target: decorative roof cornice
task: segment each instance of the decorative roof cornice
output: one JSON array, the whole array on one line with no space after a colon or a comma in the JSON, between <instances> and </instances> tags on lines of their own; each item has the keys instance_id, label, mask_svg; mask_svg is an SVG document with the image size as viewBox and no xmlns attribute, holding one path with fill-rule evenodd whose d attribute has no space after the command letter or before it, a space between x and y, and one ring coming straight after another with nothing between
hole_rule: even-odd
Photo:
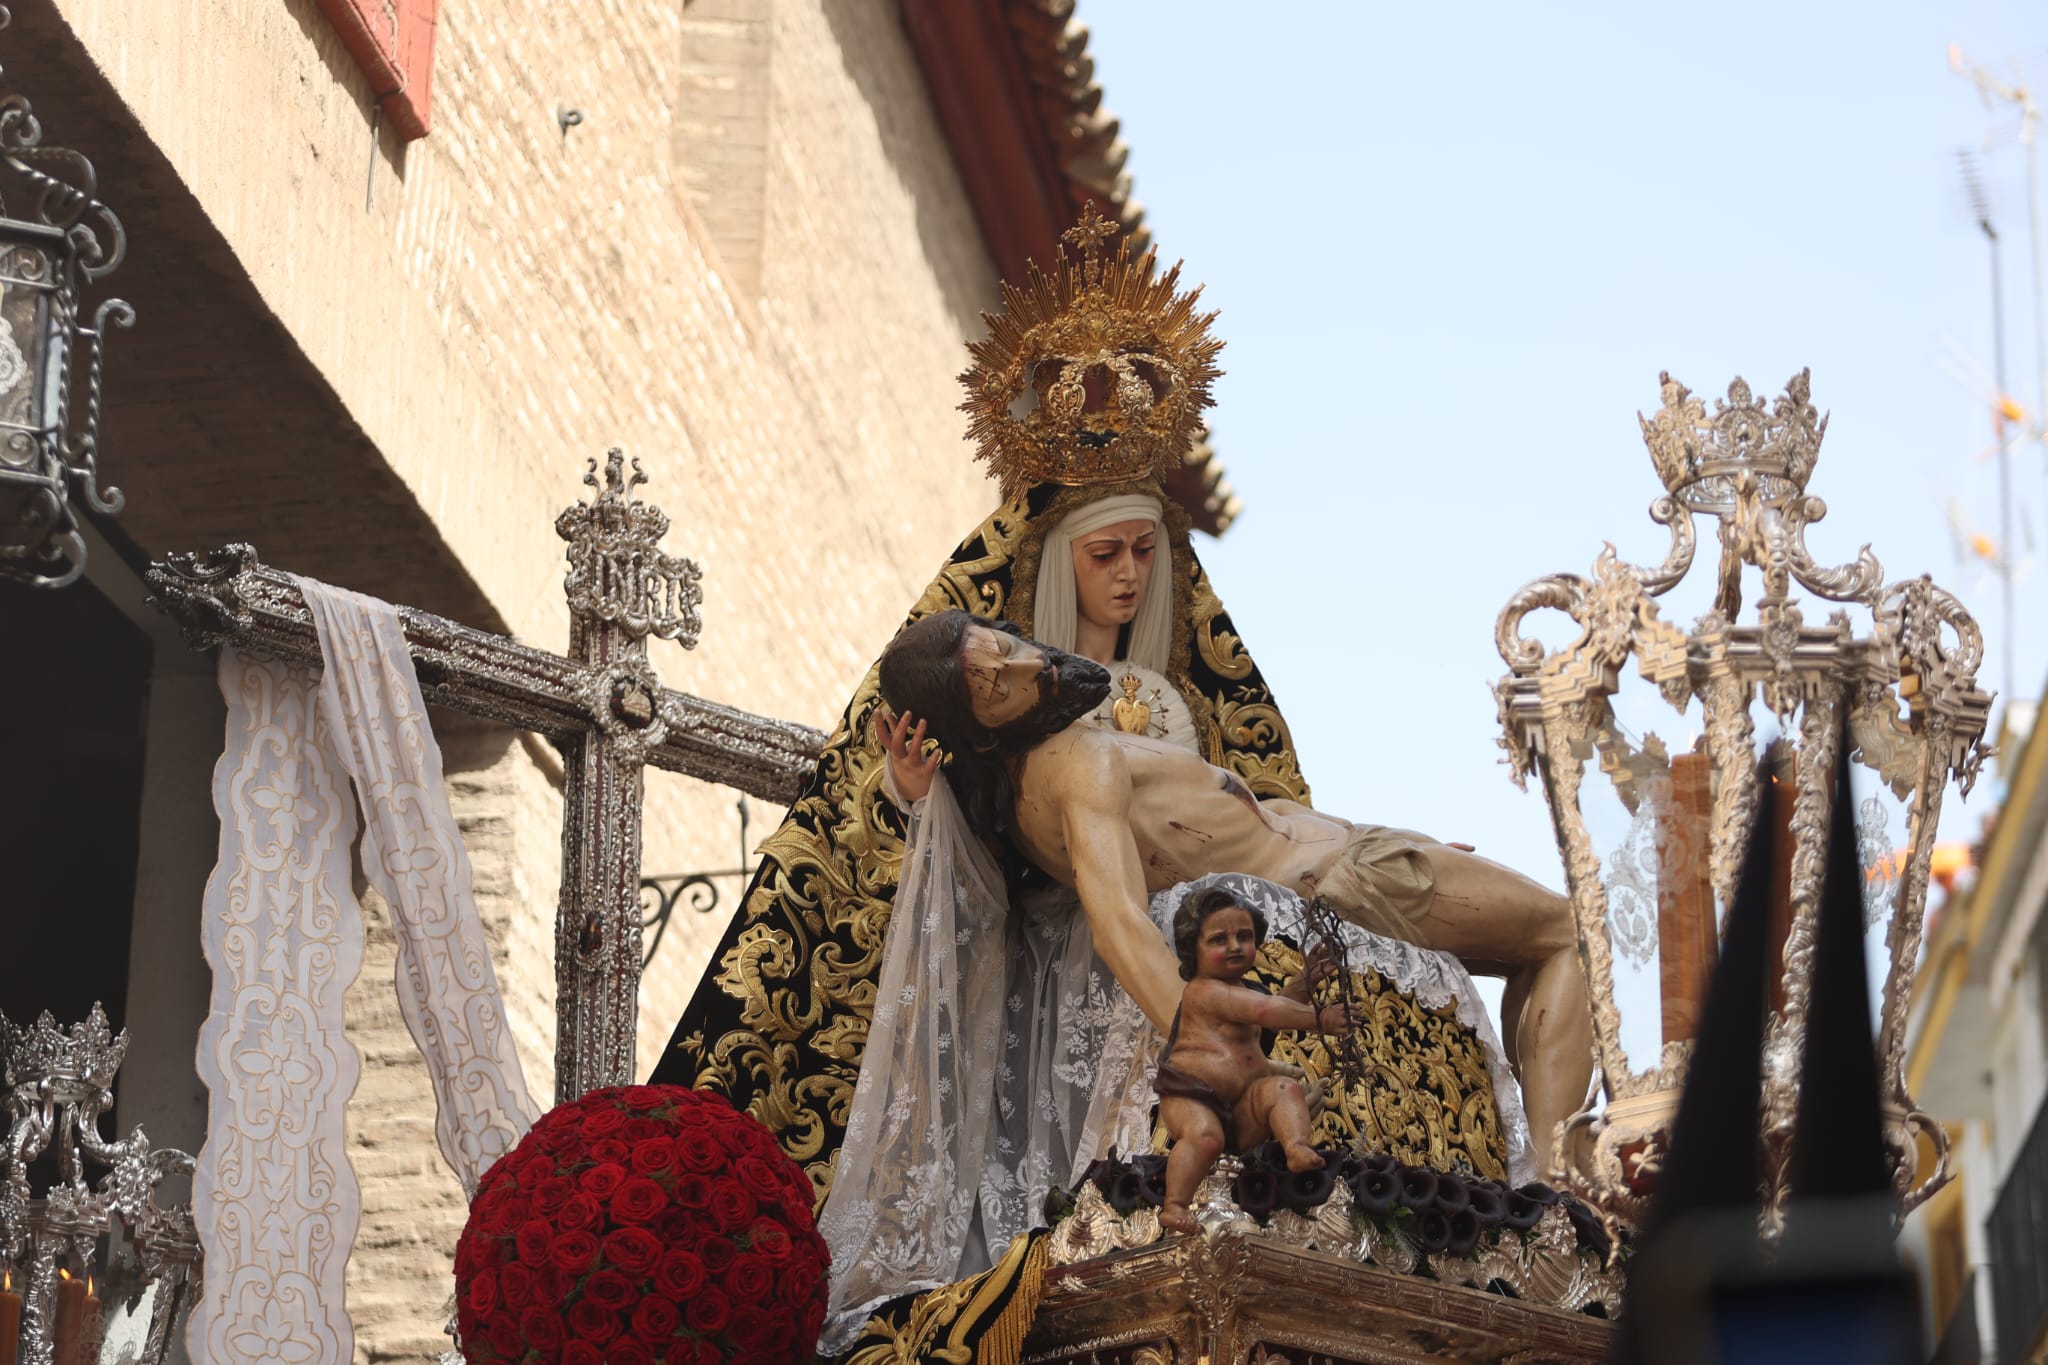
<instances>
[{"instance_id":1,"label":"decorative roof cornice","mask_svg":"<svg viewBox=\"0 0 2048 1365\"><path fill-rule=\"evenodd\" d=\"M1024 280L1030 261L1050 269L1061 235L1092 200L1140 255L1151 242L1142 206L1131 194L1128 151L1117 120L1105 110L1085 27L1074 19L1075 0L900 0L902 18L1000 277ZM1190 452L1182 469L1164 480L1169 495L1186 508L1196 528L1219 536L1239 508L1211 444L1204 438Z\"/></svg>"}]
</instances>

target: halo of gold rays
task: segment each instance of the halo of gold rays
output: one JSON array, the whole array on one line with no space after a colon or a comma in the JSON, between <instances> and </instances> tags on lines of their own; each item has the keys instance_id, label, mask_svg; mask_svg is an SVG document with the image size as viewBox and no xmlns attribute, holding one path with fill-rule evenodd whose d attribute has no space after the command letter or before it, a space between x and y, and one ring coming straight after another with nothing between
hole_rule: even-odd
<instances>
[{"instance_id":1,"label":"halo of gold rays","mask_svg":"<svg viewBox=\"0 0 2048 1365\"><path fill-rule=\"evenodd\" d=\"M1113 258L1105 259L1104 242L1117 231L1090 202L1076 226L1062 235L1078 254L1059 248L1057 269L1050 278L1032 262L1023 288L1003 282L1004 312L983 315L990 334L969 348L974 364L960 376L969 396L960 406L970 417L969 435L1008 501L1039 482L1078 486L1164 476L1177 467L1202 430L1201 413L1211 405L1221 343L1209 330L1216 313L1195 311L1201 288L1177 292L1180 264L1154 278L1155 249L1133 258L1129 238L1120 240Z\"/></svg>"}]
</instances>

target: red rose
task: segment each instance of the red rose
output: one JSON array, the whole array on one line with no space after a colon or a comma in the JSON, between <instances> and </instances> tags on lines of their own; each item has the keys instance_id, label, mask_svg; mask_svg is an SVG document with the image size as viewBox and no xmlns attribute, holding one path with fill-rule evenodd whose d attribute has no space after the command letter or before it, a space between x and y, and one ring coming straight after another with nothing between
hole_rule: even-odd
<instances>
[{"instance_id":1,"label":"red rose","mask_svg":"<svg viewBox=\"0 0 2048 1365\"><path fill-rule=\"evenodd\" d=\"M525 1265L516 1262L502 1268L499 1273L499 1291L501 1299L508 1309L525 1309L532 1301L533 1278L531 1270Z\"/></svg>"},{"instance_id":2,"label":"red rose","mask_svg":"<svg viewBox=\"0 0 2048 1365\"><path fill-rule=\"evenodd\" d=\"M502 1188L497 1197L491 1199L483 1221L484 1230L489 1234L500 1236L509 1234L530 1215L529 1201L519 1195L504 1193Z\"/></svg>"},{"instance_id":3,"label":"red rose","mask_svg":"<svg viewBox=\"0 0 2048 1365\"><path fill-rule=\"evenodd\" d=\"M636 1279L645 1275L652 1269L662 1252L662 1243L654 1234L641 1227L628 1227L609 1233L604 1240L604 1254L608 1263Z\"/></svg>"},{"instance_id":4,"label":"red rose","mask_svg":"<svg viewBox=\"0 0 2048 1365\"><path fill-rule=\"evenodd\" d=\"M590 1159L595 1162L625 1164L629 1157L630 1148L622 1139L609 1137L592 1144L589 1149Z\"/></svg>"},{"instance_id":5,"label":"red rose","mask_svg":"<svg viewBox=\"0 0 2048 1365\"><path fill-rule=\"evenodd\" d=\"M556 1217L556 1224L566 1230L578 1230L590 1228L598 1222L600 1214L599 1204L587 1194L579 1192L566 1199Z\"/></svg>"},{"instance_id":6,"label":"red rose","mask_svg":"<svg viewBox=\"0 0 2048 1365\"><path fill-rule=\"evenodd\" d=\"M748 1252L736 1257L726 1279L735 1300L757 1304L767 1301L773 1293L775 1278L774 1268L764 1257Z\"/></svg>"},{"instance_id":7,"label":"red rose","mask_svg":"<svg viewBox=\"0 0 2048 1365\"><path fill-rule=\"evenodd\" d=\"M658 1183L643 1176L628 1178L611 1199L611 1212L615 1221L629 1223L646 1223L668 1205L668 1196Z\"/></svg>"},{"instance_id":8,"label":"red rose","mask_svg":"<svg viewBox=\"0 0 2048 1365\"><path fill-rule=\"evenodd\" d=\"M713 1187L708 1177L701 1174L685 1174L676 1179L674 1198L677 1203L688 1208L701 1209L709 1207Z\"/></svg>"},{"instance_id":9,"label":"red rose","mask_svg":"<svg viewBox=\"0 0 2048 1365\"><path fill-rule=\"evenodd\" d=\"M686 1302L685 1319L691 1330L707 1335L714 1334L725 1328L731 1308L723 1291L715 1285L708 1285Z\"/></svg>"},{"instance_id":10,"label":"red rose","mask_svg":"<svg viewBox=\"0 0 2048 1365\"><path fill-rule=\"evenodd\" d=\"M636 1284L620 1271L611 1267L596 1272L583 1284L582 1300L596 1304L608 1310L623 1309L632 1303L638 1291Z\"/></svg>"},{"instance_id":11,"label":"red rose","mask_svg":"<svg viewBox=\"0 0 2048 1365\"><path fill-rule=\"evenodd\" d=\"M669 1250L661 1259L654 1272L654 1284L659 1292L673 1299L687 1301L702 1288L705 1278L705 1268L699 1257L687 1249Z\"/></svg>"},{"instance_id":12,"label":"red rose","mask_svg":"<svg viewBox=\"0 0 2048 1365\"><path fill-rule=\"evenodd\" d=\"M556 1175L543 1180L537 1187L533 1199L533 1208L538 1215L545 1218L556 1215L564 1203L575 1191L576 1185L567 1177Z\"/></svg>"},{"instance_id":13,"label":"red rose","mask_svg":"<svg viewBox=\"0 0 2048 1365\"><path fill-rule=\"evenodd\" d=\"M485 1336L496 1353L509 1359L518 1359L524 1352L524 1343L517 1319L509 1314L494 1314L486 1328Z\"/></svg>"},{"instance_id":14,"label":"red rose","mask_svg":"<svg viewBox=\"0 0 2048 1365\"><path fill-rule=\"evenodd\" d=\"M609 1344L606 1349L607 1365L653 1365L653 1354L644 1343L629 1337L621 1337Z\"/></svg>"},{"instance_id":15,"label":"red rose","mask_svg":"<svg viewBox=\"0 0 2048 1365\"><path fill-rule=\"evenodd\" d=\"M580 1131L578 1126L545 1119L533 1131L532 1139L543 1154L556 1157L563 1155L580 1142Z\"/></svg>"},{"instance_id":16,"label":"red rose","mask_svg":"<svg viewBox=\"0 0 2048 1365\"><path fill-rule=\"evenodd\" d=\"M745 1156L754 1150L759 1135L757 1126L749 1122L731 1121L715 1129L720 1143L728 1154L733 1157Z\"/></svg>"},{"instance_id":17,"label":"red rose","mask_svg":"<svg viewBox=\"0 0 2048 1365\"><path fill-rule=\"evenodd\" d=\"M786 1308L801 1315L803 1310L822 1299L825 1282L817 1267L813 1264L793 1263L781 1271L777 1279L777 1298Z\"/></svg>"},{"instance_id":18,"label":"red rose","mask_svg":"<svg viewBox=\"0 0 2048 1365\"><path fill-rule=\"evenodd\" d=\"M594 1142L622 1129L626 1121L626 1116L615 1108L597 1108L585 1114L578 1129L582 1138L589 1142Z\"/></svg>"},{"instance_id":19,"label":"red rose","mask_svg":"<svg viewBox=\"0 0 2048 1365\"><path fill-rule=\"evenodd\" d=\"M550 1261L536 1268L534 1279L536 1301L545 1305L559 1305L575 1285L575 1277Z\"/></svg>"},{"instance_id":20,"label":"red rose","mask_svg":"<svg viewBox=\"0 0 2048 1365\"><path fill-rule=\"evenodd\" d=\"M713 1144L700 1138L694 1139L684 1137L675 1141L682 1170L702 1175L708 1175L719 1170L724 1165L725 1159L723 1152Z\"/></svg>"},{"instance_id":21,"label":"red rose","mask_svg":"<svg viewBox=\"0 0 2048 1365\"><path fill-rule=\"evenodd\" d=\"M732 1242L722 1237L711 1237L700 1242L697 1249L705 1270L711 1275L722 1277L731 1266L737 1254L737 1249Z\"/></svg>"},{"instance_id":22,"label":"red rose","mask_svg":"<svg viewBox=\"0 0 2048 1365\"><path fill-rule=\"evenodd\" d=\"M614 1163L604 1163L596 1166L582 1174L577 1183L581 1192L600 1203L608 1201L627 1177L628 1173L624 1166Z\"/></svg>"},{"instance_id":23,"label":"red rose","mask_svg":"<svg viewBox=\"0 0 2048 1365\"><path fill-rule=\"evenodd\" d=\"M490 1313L498 1301L498 1278L495 1272L487 1269L481 1272L470 1281L466 1302L479 1315Z\"/></svg>"},{"instance_id":24,"label":"red rose","mask_svg":"<svg viewBox=\"0 0 2048 1365\"><path fill-rule=\"evenodd\" d=\"M642 1299L633 1312L631 1322L633 1332L640 1340L652 1343L666 1341L676 1333L682 1317L675 1303L669 1299L658 1296L649 1296Z\"/></svg>"},{"instance_id":25,"label":"red rose","mask_svg":"<svg viewBox=\"0 0 2048 1365\"><path fill-rule=\"evenodd\" d=\"M641 1174L648 1174L669 1169L675 1164L676 1156L675 1144L666 1136L652 1136L634 1144L631 1150L630 1162L634 1171Z\"/></svg>"},{"instance_id":26,"label":"red rose","mask_svg":"<svg viewBox=\"0 0 2048 1365\"><path fill-rule=\"evenodd\" d=\"M788 1231L783 1225L769 1218L763 1217L756 1219L748 1233L748 1238L751 1250L760 1254L773 1264L780 1265L788 1262L794 1252L793 1244Z\"/></svg>"},{"instance_id":27,"label":"red rose","mask_svg":"<svg viewBox=\"0 0 2048 1365\"><path fill-rule=\"evenodd\" d=\"M550 1226L542 1220L534 1219L521 1224L515 1235L515 1245L519 1260L529 1266L537 1266L547 1259L553 1236Z\"/></svg>"},{"instance_id":28,"label":"red rose","mask_svg":"<svg viewBox=\"0 0 2048 1365\"><path fill-rule=\"evenodd\" d=\"M644 1112L669 1106L673 1101L677 1087L638 1085L626 1087L621 1094L622 1101L632 1109Z\"/></svg>"},{"instance_id":29,"label":"red rose","mask_svg":"<svg viewBox=\"0 0 2048 1365\"><path fill-rule=\"evenodd\" d=\"M615 1312L585 1297L570 1307L566 1315L567 1328L577 1339L599 1345L608 1342L620 1330Z\"/></svg>"},{"instance_id":30,"label":"red rose","mask_svg":"<svg viewBox=\"0 0 2048 1365\"><path fill-rule=\"evenodd\" d=\"M588 1271L598 1256L600 1245L595 1235L585 1230L574 1230L563 1233L555 1238L549 1253L551 1262L569 1275L580 1275Z\"/></svg>"},{"instance_id":31,"label":"red rose","mask_svg":"<svg viewBox=\"0 0 2048 1365\"><path fill-rule=\"evenodd\" d=\"M650 1225L651 1230L658 1240L666 1244L675 1244L690 1239L694 1230L689 1211L673 1203L656 1216Z\"/></svg>"},{"instance_id":32,"label":"red rose","mask_svg":"<svg viewBox=\"0 0 2048 1365\"><path fill-rule=\"evenodd\" d=\"M520 1319L520 1329L528 1346L545 1353L559 1349L563 1345L565 1333L562 1321L555 1312L539 1308L527 1309Z\"/></svg>"},{"instance_id":33,"label":"red rose","mask_svg":"<svg viewBox=\"0 0 2048 1365\"><path fill-rule=\"evenodd\" d=\"M774 1168L758 1156L742 1156L734 1165L741 1182L757 1201L776 1201L782 1193L782 1184Z\"/></svg>"},{"instance_id":34,"label":"red rose","mask_svg":"<svg viewBox=\"0 0 2048 1365\"><path fill-rule=\"evenodd\" d=\"M663 1126L653 1118L637 1116L628 1120L621 1132L622 1139L631 1144L662 1136L664 1132Z\"/></svg>"},{"instance_id":35,"label":"red rose","mask_svg":"<svg viewBox=\"0 0 2048 1365\"><path fill-rule=\"evenodd\" d=\"M754 1199L735 1183L721 1183L713 1187L710 1208L722 1232L732 1233L745 1227L754 1219L757 1210Z\"/></svg>"},{"instance_id":36,"label":"red rose","mask_svg":"<svg viewBox=\"0 0 2048 1365\"><path fill-rule=\"evenodd\" d=\"M749 1304L734 1309L727 1325L727 1333L735 1345L744 1350L757 1349L764 1344L772 1329L772 1321L767 1312L756 1306Z\"/></svg>"},{"instance_id":37,"label":"red rose","mask_svg":"<svg viewBox=\"0 0 2048 1365\"><path fill-rule=\"evenodd\" d=\"M563 1345L560 1358L561 1365L605 1365L604 1354L595 1343L579 1340L569 1340Z\"/></svg>"}]
</instances>

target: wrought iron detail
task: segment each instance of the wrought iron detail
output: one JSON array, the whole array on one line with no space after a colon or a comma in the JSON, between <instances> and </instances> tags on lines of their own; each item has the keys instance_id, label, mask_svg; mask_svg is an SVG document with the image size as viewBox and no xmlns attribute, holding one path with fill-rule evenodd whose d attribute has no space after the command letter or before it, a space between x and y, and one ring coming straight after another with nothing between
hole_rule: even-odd
<instances>
[{"instance_id":1,"label":"wrought iron detail","mask_svg":"<svg viewBox=\"0 0 2048 1365\"><path fill-rule=\"evenodd\" d=\"M0 94L0 579L54 589L75 582L85 569L86 547L78 528L79 506L107 516L120 512L124 501L119 489L101 487L98 463L104 341L111 326L131 326L136 314L124 300L109 298L96 305L89 323L81 320L81 290L117 268L126 254L126 234L116 214L98 198L97 174L88 158L72 149L44 145L42 126L24 95ZM10 11L0 5L0 30L12 23Z\"/></svg>"},{"instance_id":2,"label":"wrought iron detail","mask_svg":"<svg viewBox=\"0 0 2048 1365\"><path fill-rule=\"evenodd\" d=\"M736 802L739 832L740 864L738 868L684 873L643 875L640 882L640 902L644 911L643 932L646 942L642 969L651 964L679 904L691 912L708 915L714 913L721 904L719 882L734 878L742 888L754 872L748 865L749 852L747 835L751 811L744 794Z\"/></svg>"}]
</instances>

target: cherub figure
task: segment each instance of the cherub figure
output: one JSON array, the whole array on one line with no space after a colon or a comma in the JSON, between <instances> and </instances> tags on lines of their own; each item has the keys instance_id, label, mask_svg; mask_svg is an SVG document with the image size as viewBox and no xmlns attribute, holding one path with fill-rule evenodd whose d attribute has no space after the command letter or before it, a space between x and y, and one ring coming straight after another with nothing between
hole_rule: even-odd
<instances>
[{"instance_id":1,"label":"cherub figure","mask_svg":"<svg viewBox=\"0 0 2048 1365\"><path fill-rule=\"evenodd\" d=\"M1350 1027L1348 1011L1340 1003L1317 1010L1307 999L1321 963L1313 963L1280 995L1268 995L1241 984L1267 934L1264 912L1240 903L1226 888L1213 887L1186 897L1175 916L1174 941L1186 987L1158 1064L1155 1085L1161 1119L1173 1140L1166 1168L1161 1227L1180 1234L1199 1231L1189 1205L1196 1189L1224 1150L1242 1150L1273 1137L1281 1142L1288 1169L1301 1172L1322 1167L1325 1159L1309 1144L1311 1112L1298 1072L1270 1061L1261 1047L1261 1030L1320 1028L1330 1033Z\"/></svg>"}]
</instances>

